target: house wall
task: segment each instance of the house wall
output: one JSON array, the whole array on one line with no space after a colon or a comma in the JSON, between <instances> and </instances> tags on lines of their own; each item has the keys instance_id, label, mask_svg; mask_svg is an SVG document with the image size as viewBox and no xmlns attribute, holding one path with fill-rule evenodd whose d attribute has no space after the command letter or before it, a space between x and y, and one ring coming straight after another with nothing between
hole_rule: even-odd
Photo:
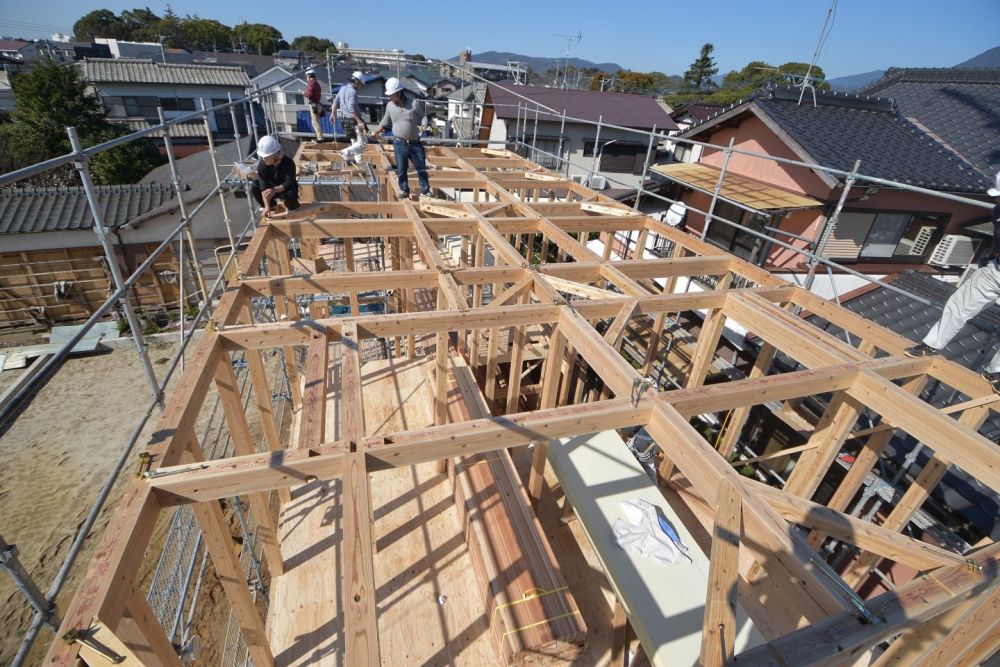
<instances>
[{"instance_id":1,"label":"house wall","mask_svg":"<svg viewBox=\"0 0 1000 667\"><path fill-rule=\"evenodd\" d=\"M586 141L593 141L597 135L597 125L566 122L564 127L560 123L539 121L537 128L537 138L559 138L560 129L563 129L563 157L569 161L568 169L564 166L562 171L572 176L578 175L584 178L594 167L594 155L584 155L584 145ZM491 142L501 142L520 137L516 119L506 119L496 118L491 125L489 138ZM600 135L600 147L613 140L637 143L648 141L643 135L628 131L602 127ZM608 187L638 187L642 175L629 172L607 172L598 170L598 174L608 176ZM530 116L524 134L524 141L530 146L532 139L536 134L534 121Z\"/></svg>"},{"instance_id":2,"label":"house wall","mask_svg":"<svg viewBox=\"0 0 1000 667\"><path fill-rule=\"evenodd\" d=\"M212 99L226 99L229 93L236 99L244 97L244 89L236 87L206 86L173 86L161 84L108 83L93 84L101 96L116 97L128 97L155 96L161 98L189 98L195 100L195 111L201 111L201 105L200 99L208 109L214 106ZM190 114L192 111L164 111L164 116L168 120ZM214 114L209 113L209 124L213 132L219 131Z\"/></svg>"},{"instance_id":3,"label":"house wall","mask_svg":"<svg viewBox=\"0 0 1000 667\"><path fill-rule=\"evenodd\" d=\"M776 228L810 239L820 236L828 212L832 211L842 192L838 189L830 189L813 170L733 152L728 165L728 171L826 202L823 208L789 212L777 220ZM962 233L961 224L986 216L986 209L971 206L919 193L897 190L879 190L866 197L864 187L854 189L845 203L844 211L871 211L945 214L950 218L944 227L931 240L932 248L944 234ZM735 148L796 160L803 160L757 116L747 116L738 126L721 128L697 138L715 145L724 146L733 138ZM882 275L912 268L928 271L941 272L940 268L929 266L922 259L912 262L897 260L876 263L857 260L835 260L867 274ZM804 271L807 258L804 254L772 244L767 254L767 268L774 271ZM687 192L682 200L691 207L707 211L711 200L710 195L698 192ZM701 163L721 168L724 160L724 150L706 147ZM686 225L692 233L700 234L704 223L704 216L691 210ZM776 238L802 251L809 245L805 241L776 234Z\"/></svg>"}]
</instances>

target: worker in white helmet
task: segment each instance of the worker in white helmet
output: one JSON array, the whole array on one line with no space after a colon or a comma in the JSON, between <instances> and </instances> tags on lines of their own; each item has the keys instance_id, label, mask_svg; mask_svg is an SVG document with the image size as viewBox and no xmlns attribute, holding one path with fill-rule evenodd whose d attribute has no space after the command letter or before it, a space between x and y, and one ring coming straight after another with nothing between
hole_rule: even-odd
<instances>
[{"instance_id":1,"label":"worker in white helmet","mask_svg":"<svg viewBox=\"0 0 1000 667\"><path fill-rule=\"evenodd\" d=\"M363 84L363 72L355 71L348 82L340 87L331 107L331 123L339 121L345 132L346 137L349 142L355 142L357 138L357 129L360 128L363 133L367 133L368 127L359 110L357 93Z\"/></svg>"},{"instance_id":2,"label":"worker in white helmet","mask_svg":"<svg viewBox=\"0 0 1000 667\"><path fill-rule=\"evenodd\" d=\"M307 84L306 90L304 95L309 105L312 124L316 143L323 141L323 132L321 122L322 116L324 111L322 101L322 91L314 69L310 68L306 70Z\"/></svg>"},{"instance_id":3,"label":"worker in white helmet","mask_svg":"<svg viewBox=\"0 0 1000 667\"><path fill-rule=\"evenodd\" d=\"M384 116L373 133L373 137L378 137L386 127L391 125L399 188L402 197L409 197L408 167L411 160L417 173L421 196L432 197L425 164L426 160L424 147L420 139L420 127L427 124L424 103L407 95L399 79L393 77L386 80L385 93L389 99Z\"/></svg>"},{"instance_id":4,"label":"worker in white helmet","mask_svg":"<svg viewBox=\"0 0 1000 667\"><path fill-rule=\"evenodd\" d=\"M251 181L250 186L251 193L256 201L263 209L263 215L268 217L271 213L276 199L281 200L287 210L299 209L298 190L295 162L289 157L284 155L279 141L274 136L265 136L260 141L257 148L259 160L257 167L257 179Z\"/></svg>"}]
</instances>

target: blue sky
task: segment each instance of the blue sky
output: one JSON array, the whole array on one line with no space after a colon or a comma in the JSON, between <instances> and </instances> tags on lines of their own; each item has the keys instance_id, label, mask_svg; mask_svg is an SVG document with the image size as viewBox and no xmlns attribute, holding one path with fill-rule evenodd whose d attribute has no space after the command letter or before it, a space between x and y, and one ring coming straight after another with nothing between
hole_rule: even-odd
<instances>
[{"instance_id":1,"label":"blue sky","mask_svg":"<svg viewBox=\"0 0 1000 667\"><path fill-rule=\"evenodd\" d=\"M314 2L280 3L249 0L216 3L188 0L171 1L175 13L216 19L231 26L243 20L273 24L289 41L297 35L312 34L360 47L394 48L431 57L453 57L466 46L477 52L492 50L561 58L568 42L559 35L582 33L582 41L571 46L571 55L599 62L613 62L633 70L681 74L694 59L703 43L713 42L721 74L757 59L778 65L791 60L810 61L830 4L829 0L712 0L696 2L622 0L609 2L570 2L506 0L499 2L437 0L433 2ZM893 66L951 66L1000 44L1000 0L839 0L834 24L818 62L830 78ZM153 1L6 0L0 14L0 35L39 38L57 30L67 32L78 18L92 9L105 8L115 12L146 5L161 15L167 4Z\"/></svg>"}]
</instances>

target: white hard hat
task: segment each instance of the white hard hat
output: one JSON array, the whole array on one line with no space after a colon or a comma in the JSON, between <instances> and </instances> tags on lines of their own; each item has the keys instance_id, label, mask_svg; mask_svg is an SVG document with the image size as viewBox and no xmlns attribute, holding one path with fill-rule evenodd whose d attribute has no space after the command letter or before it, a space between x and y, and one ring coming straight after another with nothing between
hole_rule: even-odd
<instances>
[{"instance_id":1,"label":"white hard hat","mask_svg":"<svg viewBox=\"0 0 1000 667\"><path fill-rule=\"evenodd\" d=\"M281 151L281 147L279 142L274 136L265 136L260 141L257 148L258 156L262 158L275 155Z\"/></svg>"},{"instance_id":2,"label":"white hard hat","mask_svg":"<svg viewBox=\"0 0 1000 667\"><path fill-rule=\"evenodd\" d=\"M386 82L385 87L385 95L390 96L394 94L403 90L403 87L398 78L394 77L390 77Z\"/></svg>"},{"instance_id":3,"label":"white hard hat","mask_svg":"<svg viewBox=\"0 0 1000 667\"><path fill-rule=\"evenodd\" d=\"M363 75L361 71L354 71L351 76L352 79L355 79L362 83L363 77Z\"/></svg>"},{"instance_id":4,"label":"white hard hat","mask_svg":"<svg viewBox=\"0 0 1000 667\"><path fill-rule=\"evenodd\" d=\"M316 76L316 71L312 68L310 68L306 70L305 74L308 76Z\"/></svg>"},{"instance_id":5,"label":"white hard hat","mask_svg":"<svg viewBox=\"0 0 1000 667\"><path fill-rule=\"evenodd\" d=\"M996 180L995 187L988 189L987 194L992 197L1000 196L1000 172L998 172L996 176Z\"/></svg>"}]
</instances>

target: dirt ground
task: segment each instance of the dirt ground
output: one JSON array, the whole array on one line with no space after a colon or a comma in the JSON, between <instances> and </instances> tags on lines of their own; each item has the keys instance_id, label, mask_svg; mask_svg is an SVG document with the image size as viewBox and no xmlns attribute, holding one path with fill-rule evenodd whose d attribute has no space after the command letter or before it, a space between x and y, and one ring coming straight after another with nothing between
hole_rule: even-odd
<instances>
[{"instance_id":1,"label":"dirt ground","mask_svg":"<svg viewBox=\"0 0 1000 667\"><path fill-rule=\"evenodd\" d=\"M45 385L0 440L0 529L7 542L17 544L21 563L44 591L48 589L76 535L134 428L146 408L151 395L142 366L130 345L99 354L69 359ZM136 457L155 427L159 413L157 409L149 421L56 602L64 610L85 573L95 545L123 490L136 472ZM6 573L0 573L0 664L10 663L31 621L32 611ZM210 566L202 596L206 622L199 622L204 659L214 652L205 643L212 636L224 636L228 609ZM158 549L169 526L170 512L163 512L139 577L148 583L160 554ZM177 347L176 337L168 342L150 340L150 356L158 376L163 376ZM43 628L28 664L40 662L54 635ZM0 391L14 383L22 370L0 372Z\"/></svg>"}]
</instances>

